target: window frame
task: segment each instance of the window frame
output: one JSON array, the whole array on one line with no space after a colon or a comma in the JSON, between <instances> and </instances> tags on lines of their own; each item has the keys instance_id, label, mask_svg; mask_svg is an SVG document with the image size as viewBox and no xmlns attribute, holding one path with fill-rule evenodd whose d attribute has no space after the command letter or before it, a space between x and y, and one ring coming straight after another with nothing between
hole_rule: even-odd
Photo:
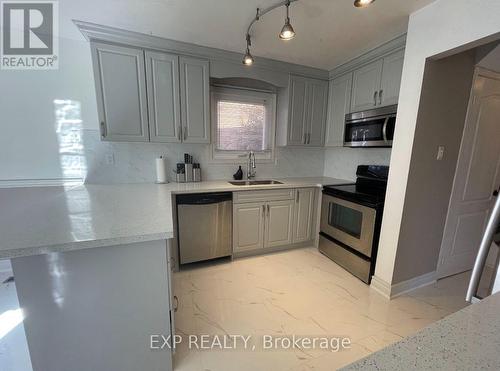
<instances>
[{"instance_id":1,"label":"window frame","mask_svg":"<svg viewBox=\"0 0 500 371\"><path fill-rule=\"evenodd\" d=\"M270 163L275 161L276 141L276 94L272 92L255 90L237 87L225 87L211 86L211 127L213 140L211 146L211 161L218 163L241 163L248 155L249 151L237 150L217 150L218 140L218 124L217 120L218 114L218 103L221 99L235 102L259 104L265 103L266 107L266 128L269 138L269 149L264 151L254 151L257 163Z\"/></svg>"}]
</instances>

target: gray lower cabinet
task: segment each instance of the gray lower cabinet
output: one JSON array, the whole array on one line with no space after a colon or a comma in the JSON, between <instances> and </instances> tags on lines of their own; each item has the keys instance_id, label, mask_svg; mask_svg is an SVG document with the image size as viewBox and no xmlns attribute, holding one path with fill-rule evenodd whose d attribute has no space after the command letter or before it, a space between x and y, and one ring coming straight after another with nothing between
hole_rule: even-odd
<instances>
[{"instance_id":1,"label":"gray lower cabinet","mask_svg":"<svg viewBox=\"0 0 500 371\"><path fill-rule=\"evenodd\" d=\"M289 85L289 98L288 121L286 131L286 142L281 144L296 146L322 146L324 142L324 134L327 110L328 85L327 81L299 76L291 75Z\"/></svg>"},{"instance_id":2,"label":"gray lower cabinet","mask_svg":"<svg viewBox=\"0 0 500 371\"><path fill-rule=\"evenodd\" d=\"M100 124L101 139L108 141L136 141L145 142L149 141L146 83L145 75L144 54L143 49L125 47L92 42L92 51L98 109Z\"/></svg>"},{"instance_id":3,"label":"gray lower cabinet","mask_svg":"<svg viewBox=\"0 0 500 371\"><path fill-rule=\"evenodd\" d=\"M352 85L353 73L348 73L330 81L329 86L329 96L327 123L325 139L325 146L342 147L344 142L345 115L350 112Z\"/></svg>"},{"instance_id":4,"label":"gray lower cabinet","mask_svg":"<svg viewBox=\"0 0 500 371\"><path fill-rule=\"evenodd\" d=\"M180 57L180 70L181 110L182 132L183 136L182 140L186 143L210 143L210 125L209 94L209 61L188 57Z\"/></svg>"},{"instance_id":5,"label":"gray lower cabinet","mask_svg":"<svg viewBox=\"0 0 500 371\"><path fill-rule=\"evenodd\" d=\"M92 41L91 45L101 132L101 139L111 141L120 141L210 143L209 70L209 61L195 58L131 47L120 46Z\"/></svg>"},{"instance_id":6,"label":"gray lower cabinet","mask_svg":"<svg viewBox=\"0 0 500 371\"><path fill-rule=\"evenodd\" d=\"M268 249L283 247L313 240L312 233L314 222L314 202L315 188L303 188L299 189L280 189L276 190L236 192L233 195L233 253L240 253L250 251L256 252Z\"/></svg>"},{"instance_id":7,"label":"gray lower cabinet","mask_svg":"<svg viewBox=\"0 0 500 371\"><path fill-rule=\"evenodd\" d=\"M313 212L314 208L315 188L300 188L296 190L296 196L294 210L293 241L291 241L294 243L306 242L312 239L312 233L314 222L314 214Z\"/></svg>"}]
</instances>

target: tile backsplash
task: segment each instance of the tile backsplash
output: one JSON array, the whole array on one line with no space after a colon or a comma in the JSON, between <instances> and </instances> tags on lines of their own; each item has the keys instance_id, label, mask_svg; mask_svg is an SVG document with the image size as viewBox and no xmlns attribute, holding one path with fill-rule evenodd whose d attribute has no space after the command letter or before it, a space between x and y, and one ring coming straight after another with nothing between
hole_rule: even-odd
<instances>
[{"instance_id":1,"label":"tile backsplash","mask_svg":"<svg viewBox=\"0 0 500 371\"><path fill-rule=\"evenodd\" d=\"M194 161L201 164L203 180L230 179L240 165L246 171L246 162L243 158L240 164L220 164L210 162L210 146L199 144L187 144L104 142L100 141L98 131L90 130L83 130L83 151L86 164L86 183L130 183L151 182L155 180L155 159L161 155L167 159L169 180L173 180L174 176L173 170L177 162L182 162L184 153L189 153L194 157ZM322 176L324 169L324 148L286 148L278 147L276 153L276 162L257 164L257 178L272 178Z\"/></svg>"}]
</instances>

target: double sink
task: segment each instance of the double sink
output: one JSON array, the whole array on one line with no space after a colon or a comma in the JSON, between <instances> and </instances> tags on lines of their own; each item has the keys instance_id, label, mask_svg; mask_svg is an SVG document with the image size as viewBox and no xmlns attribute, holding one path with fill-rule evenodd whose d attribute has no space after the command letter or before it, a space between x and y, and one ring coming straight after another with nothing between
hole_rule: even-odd
<instances>
[{"instance_id":1,"label":"double sink","mask_svg":"<svg viewBox=\"0 0 500 371\"><path fill-rule=\"evenodd\" d=\"M282 182L274 180L241 180L237 181L229 181L230 184L237 186L241 186L258 185L268 185L283 184Z\"/></svg>"}]
</instances>

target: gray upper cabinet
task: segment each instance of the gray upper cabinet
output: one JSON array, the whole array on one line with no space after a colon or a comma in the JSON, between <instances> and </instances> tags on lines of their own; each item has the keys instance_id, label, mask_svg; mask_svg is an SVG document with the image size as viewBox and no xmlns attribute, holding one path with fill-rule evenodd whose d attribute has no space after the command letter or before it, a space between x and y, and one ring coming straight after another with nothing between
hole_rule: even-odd
<instances>
[{"instance_id":1,"label":"gray upper cabinet","mask_svg":"<svg viewBox=\"0 0 500 371\"><path fill-rule=\"evenodd\" d=\"M179 85L179 56L170 54L149 51L145 51L148 98L150 138L152 142L181 142L180 92Z\"/></svg>"},{"instance_id":2,"label":"gray upper cabinet","mask_svg":"<svg viewBox=\"0 0 500 371\"><path fill-rule=\"evenodd\" d=\"M353 72L353 81L351 107L351 112L356 112L376 107L397 104L399 96L399 92L404 58L404 50L400 50L368 64L358 69Z\"/></svg>"},{"instance_id":3,"label":"gray upper cabinet","mask_svg":"<svg viewBox=\"0 0 500 371\"><path fill-rule=\"evenodd\" d=\"M399 94L404 60L404 50L401 50L384 58L380 93L379 100L381 106L393 105L398 103Z\"/></svg>"},{"instance_id":4,"label":"gray upper cabinet","mask_svg":"<svg viewBox=\"0 0 500 371\"><path fill-rule=\"evenodd\" d=\"M289 113L287 141L286 145L313 146L322 146L326 120L328 88L328 82L321 80L291 75L289 86Z\"/></svg>"},{"instance_id":5,"label":"gray upper cabinet","mask_svg":"<svg viewBox=\"0 0 500 371\"><path fill-rule=\"evenodd\" d=\"M110 141L131 141L177 143L210 143L209 68L209 60L180 56L173 54L97 42L93 41L91 45L102 139Z\"/></svg>"},{"instance_id":6,"label":"gray upper cabinet","mask_svg":"<svg viewBox=\"0 0 500 371\"><path fill-rule=\"evenodd\" d=\"M350 110L353 73L348 73L330 81L328 99L329 99L326 131L325 146L343 146L344 138L345 116Z\"/></svg>"},{"instance_id":7,"label":"gray upper cabinet","mask_svg":"<svg viewBox=\"0 0 500 371\"><path fill-rule=\"evenodd\" d=\"M383 66L383 60L377 60L353 72L353 86L351 106L351 111L353 112L360 111L372 108L378 106L378 93L380 89L380 85Z\"/></svg>"},{"instance_id":8,"label":"gray upper cabinet","mask_svg":"<svg viewBox=\"0 0 500 371\"><path fill-rule=\"evenodd\" d=\"M306 127L307 137L307 145L312 146L323 146L326 120L327 114L328 90L328 82L320 80L309 79L308 83L309 93L309 114L307 117Z\"/></svg>"},{"instance_id":9,"label":"gray upper cabinet","mask_svg":"<svg viewBox=\"0 0 500 371\"><path fill-rule=\"evenodd\" d=\"M306 79L298 76L291 76L289 85L290 89L289 115L288 145L305 145L305 126L304 128L306 112Z\"/></svg>"},{"instance_id":10,"label":"gray upper cabinet","mask_svg":"<svg viewBox=\"0 0 500 371\"><path fill-rule=\"evenodd\" d=\"M180 78L181 110L182 140L186 143L210 143L210 125L209 94L209 61L187 57L180 57Z\"/></svg>"},{"instance_id":11,"label":"gray upper cabinet","mask_svg":"<svg viewBox=\"0 0 500 371\"><path fill-rule=\"evenodd\" d=\"M149 140L146 83L145 75L144 52L140 49L111 45L94 42L91 47L93 59L98 110L102 140L111 141L131 141L145 142Z\"/></svg>"}]
</instances>

